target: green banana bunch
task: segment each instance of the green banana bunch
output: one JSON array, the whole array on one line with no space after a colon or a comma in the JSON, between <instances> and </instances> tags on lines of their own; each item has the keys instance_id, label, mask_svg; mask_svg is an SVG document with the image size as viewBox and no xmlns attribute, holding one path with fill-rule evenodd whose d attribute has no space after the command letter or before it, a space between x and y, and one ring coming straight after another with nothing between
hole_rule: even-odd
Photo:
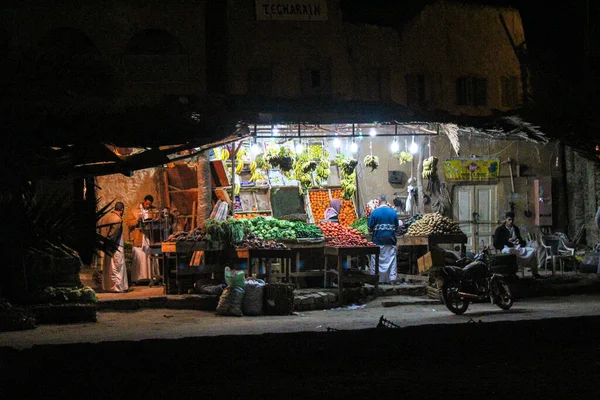
<instances>
[{"instance_id":1,"label":"green banana bunch","mask_svg":"<svg viewBox=\"0 0 600 400\"><path fill-rule=\"evenodd\" d=\"M367 155L363 161L365 166L371 168L371 172L373 172L379 165L379 160L377 156Z\"/></svg>"},{"instance_id":2,"label":"green banana bunch","mask_svg":"<svg viewBox=\"0 0 600 400\"><path fill-rule=\"evenodd\" d=\"M432 177L430 176L437 174L437 165L438 161L437 157L432 156L427 159L423 161L423 168L422 177L426 179L428 179Z\"/></svg>"}]
</instances>

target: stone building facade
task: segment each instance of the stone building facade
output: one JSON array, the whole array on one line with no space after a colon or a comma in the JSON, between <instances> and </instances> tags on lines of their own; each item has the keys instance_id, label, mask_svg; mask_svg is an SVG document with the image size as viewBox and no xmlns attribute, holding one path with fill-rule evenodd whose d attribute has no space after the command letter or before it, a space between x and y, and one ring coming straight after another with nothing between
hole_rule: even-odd
<instances>
[{"instance_id":1,"label":"stone building facade","mask_svg":"<svg viewBox=\"0 0 600 400\"><path fill-rule=\"evenodd\" d=\"M459 4L443 0L428 6L400 29L344 22L339 0L290 1L302 7L282 16L270 11L274 0L231 0L220 2L193 0L171 1L133 1L111 0L97 3L72 1L58 5L44 0L22 2L5 2L0 13L3 65L7 70L26 72L32 79L47 80L93 97L102 97L104 106L117 103L152 104L167 96L219 94L226 97L287 102L302 99L317 105L324 99L365 102L377 105L392 103L406 106L415 111L450 113L456 115L487 116L494 110L507 110L521 106L522 90L519 62L510 41L519 46L525 37L518 12L512 9ZM529 177L551 176L556 197L554 227L573 235L581 223L588 223L590 240L596 232L591 227L593 204L598 204L598 166L554 144L540 146L522 142L493 142L466 138L465 154L498 154L529 166ZM118 197L132 208L146 193L154 194L158 204L165 204L166 191L159 168L134 172L133 177L114 176L99 177L100 195L106 202ZM376 183L376 192L392 194L397 188L388 185L381 168L368 181ZM496 194L497 211L503 210L510 178L503 173ZM440 138L432 142L432 153L451 156L449 144ZM531 183L519 176L514 190L518 193ZM307 5L320 6L319 15L303 12ZM57 69L57 65L73 65L69 71ZM567 204L581 204L571 212ZM373 145L384 146L383 141Z\"/></svg>"}]
</instances>

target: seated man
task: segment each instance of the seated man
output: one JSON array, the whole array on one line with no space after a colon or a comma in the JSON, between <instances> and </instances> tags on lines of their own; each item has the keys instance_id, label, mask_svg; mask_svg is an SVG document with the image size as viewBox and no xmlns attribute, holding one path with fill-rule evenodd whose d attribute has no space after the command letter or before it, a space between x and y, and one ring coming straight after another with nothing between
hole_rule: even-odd
<instances>
[{"instance_id":1,"label":"seated man","mask_svg":"<svg viewBox=\"0 0 600 400\"><path fill-rule=\"evenodd\" d=\"M504 224L500 225L495 231L494 236L494 247L502 252L502 254L515 254L517 257L517 262L520 268L531 268L532 274L535 279L541 278L538 271L540 262L538 261L537 250L533 247L527 246L525 241L521 237L519 228L514 223L514 218L515 214L512 212L507 212ZM545 264L545 256L543 261Z\"/></svg>"}]
</instances>

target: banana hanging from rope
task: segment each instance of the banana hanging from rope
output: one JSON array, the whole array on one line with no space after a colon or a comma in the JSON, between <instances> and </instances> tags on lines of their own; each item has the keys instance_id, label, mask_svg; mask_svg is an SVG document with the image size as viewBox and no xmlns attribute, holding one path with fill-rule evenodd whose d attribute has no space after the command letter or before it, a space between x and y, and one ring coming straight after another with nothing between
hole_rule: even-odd
<instances>
[{"instance_id":1,"label":"banana hanging from rope","mask_svg":"<svg viewBox=\"0 0 600 400\"><path fill-rule=\"evenodd\" d=\"M240 174L243 168L244 168L244 164L241 160L237 160L236 170L235 168L235 170L237 174Z\"/></svg>"},{"instance_id":2,"label":"banana hanging from rope","mask_svg":"<svg viewBox=\"0 0 600 400\"><path fill-rule=\"evenodd\" d=\"M229 150L227 149L222 149L221 152L221 160L225 160L224 161L229 159Z\"/></svg>"}]
</instances>

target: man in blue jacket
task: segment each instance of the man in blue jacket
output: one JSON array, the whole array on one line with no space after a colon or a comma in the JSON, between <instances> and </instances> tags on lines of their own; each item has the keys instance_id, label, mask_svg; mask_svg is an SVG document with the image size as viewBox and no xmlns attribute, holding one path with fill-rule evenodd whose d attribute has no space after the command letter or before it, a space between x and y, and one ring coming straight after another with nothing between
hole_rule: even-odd
<instances>
[{"instance_id":1,"label":"man in blue jacket","mask_svg":"<svg viewBox=\"0 0 600 400\"><path fill-rule=\"evenodd\" d=\"M396 211L387 203L387 199L384 194L379 197L380 204L370 215L368 221L368 228L372 235L372 241L380 247L379 262L379 281L380 283L397 281L397 263L396 259L397 251L397 240L396 233L399 223L398 217ZM370 274L375 275L375 255L371 255Z\"/></svg>"}]
</instances>

